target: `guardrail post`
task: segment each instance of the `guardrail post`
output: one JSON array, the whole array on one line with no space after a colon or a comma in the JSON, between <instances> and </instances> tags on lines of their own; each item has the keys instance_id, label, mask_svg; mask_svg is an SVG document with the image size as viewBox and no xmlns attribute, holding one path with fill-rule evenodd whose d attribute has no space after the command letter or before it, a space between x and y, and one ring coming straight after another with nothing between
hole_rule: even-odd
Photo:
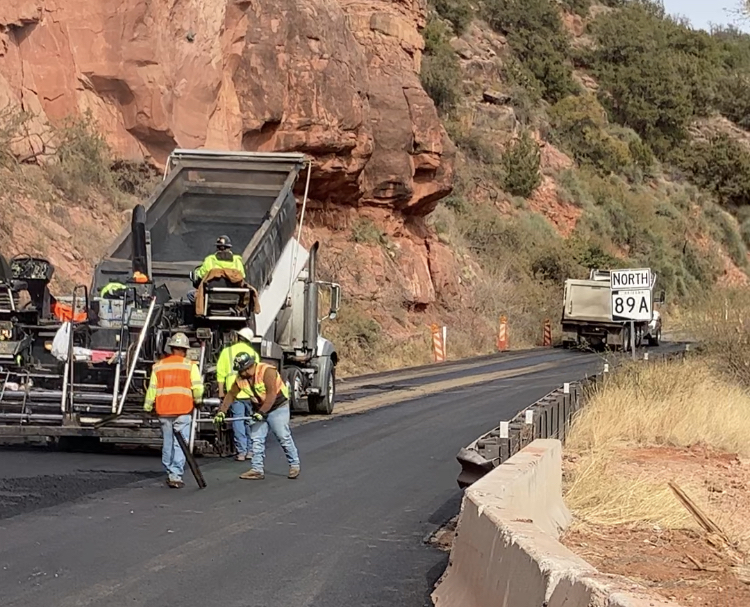
<instances>
[{"instance_id":1,"label":"guardrail post","mask_svg":"<svg viewBox=\"0 0 750 607\"><path fill-rule=\"evenodd\" d=\"M504 421L500 423L499 430L499 463L505 462L510 456L510 447L509 422Z\"/></svg>"}]
</instances>

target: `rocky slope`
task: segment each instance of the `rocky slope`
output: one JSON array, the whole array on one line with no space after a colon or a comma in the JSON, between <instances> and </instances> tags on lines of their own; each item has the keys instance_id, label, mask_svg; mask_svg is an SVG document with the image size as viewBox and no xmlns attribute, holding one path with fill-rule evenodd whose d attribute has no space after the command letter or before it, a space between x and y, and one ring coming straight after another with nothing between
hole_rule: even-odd
<instances>
[{"instance_id":1,"label":"rocky slope","mask_svg":"<svg viewBox=\"0 0 750 607\"><path fill-rule=\"evenodd\" d=\"M161 165L174 147L244 150L304 151L315 159L310 191L312 216L329 217L321 223L334 230L349 226L350 208L370 207L383 225L399 226L393 238L406 263L398 277L407 300L418 306L435 301L435 287L430 267L446 251L430 252L429 236L420 219L434 209L438 200L451 192L454 149L419 78L423 41L419 31L426 19L426 0L310 0L302 3L292 0L172 0L157 3L140 0L106 3L89 0L6 0L0 8L0 112L20 108L34 117L24 124L24 137L13 143L19 157L43 156L55 148L49 126L89 110L117 157L146 160ZM17 228L7 249L24 248ZM81 261L90 263L92 255L70 253Z\"/></svg>"}]
</instances>

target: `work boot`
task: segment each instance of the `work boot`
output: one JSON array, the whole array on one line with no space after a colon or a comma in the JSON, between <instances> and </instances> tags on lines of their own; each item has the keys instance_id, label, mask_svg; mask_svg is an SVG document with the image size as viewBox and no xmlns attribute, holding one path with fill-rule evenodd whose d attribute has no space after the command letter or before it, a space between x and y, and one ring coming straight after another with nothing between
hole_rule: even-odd
<instances>
[{"instance_id":1,"label":"work boot","mask_svg":"<svg viewBox=\"0 0 750 607\"><path fill-rule=\"evenodd\" d=\"M239 479L250 480L263 480L265 477L263 472L251 469L246 472L240 475Z\"/></svg>"},{"instance_id":2,"label":"work boot","mask_svg":"<svg viewBox=\"0 0 750 607\"><path fill-rule=\"evenodd\" d=\"M178 479L172 480L174 479L167 479L167 484L170 488L174 488L178 489L184 487L184 483L182 480Z\"/></svg>"},{"instance_id":3,"label":"work boot","mask_svg":"<svg viewBox=\"0 0 750 607\"><path fill-rule=\"evenodd\" d=\"M235 461L241 461L239 462L246 461L247 457L247 455L243 453L238 453L235 457Z\"/></svg>"},{"instance_id":4,"label":"work boot","mask_svg":"<svg viewBox=\"0 0 750 607\"><path fill-rule=\"evenodd\" d=\"M289 472L288 475L288 479L296 479L300 474L300 467L298 466L290 466Z\"/></svg>"}]
</instances>

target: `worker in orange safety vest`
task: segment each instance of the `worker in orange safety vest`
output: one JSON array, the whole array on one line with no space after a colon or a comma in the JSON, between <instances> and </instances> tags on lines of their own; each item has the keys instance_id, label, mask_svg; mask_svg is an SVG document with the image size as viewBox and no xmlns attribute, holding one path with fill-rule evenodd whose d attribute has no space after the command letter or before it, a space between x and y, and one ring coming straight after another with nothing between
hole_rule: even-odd
<instances>
[{"instance_id":1,"label":"worker in orange safety vest","mask_svg":"<svg viewBox=\"0 0 750 607\"><path fill-rule=\"evenodd\" d=\"M144 411L151 412L155 408L160 420L163 438L162 463L168 475L167 484L170 488L180 488L184 486L182 478L186 458L174 435L175 431L180 433L187 443L189 439L193 408L201 402L204 390L203 382L197 364L186 358L189 347L188 337L183 333L176 333L167 343L172 353L154 364L144 404Z\"/></svg>"}]
</instances>

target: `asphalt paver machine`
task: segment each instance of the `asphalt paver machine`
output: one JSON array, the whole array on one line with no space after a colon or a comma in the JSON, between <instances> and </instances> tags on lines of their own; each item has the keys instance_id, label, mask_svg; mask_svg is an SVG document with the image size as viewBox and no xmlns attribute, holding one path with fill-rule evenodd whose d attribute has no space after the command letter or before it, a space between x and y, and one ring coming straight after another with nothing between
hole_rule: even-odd
<instances>
[{"instance_id":1,"label":"asphalt paver machine","mask_svg":"<svg viewBox=\"0 0 750 607\"><path fill-rule=\"evenodd\" d=\"M160 443L158 420L143 413L143 402L153 363L164 355L169 336L181 330L192 340L188 356L198 363L207 385L203 406L195 411L190 443L191 449L225 455L231 452L230 433L213 427L210 411L218 404L215 368L220 351L235 339L236 330L250 326L256 335L254 345L264 361L277 365L290 386L292 410L330 415L335 401L335 373L338 356L333 344L319 333L323 319L335 319L340 301L339 284L317 280L318 243L307 249L301 245L297 225L297 203L292 189L306 166L309 185L309 165L302 154L175 150L169 157L163 180L146 204L134 207L130 228L124 229L96 267L91 286L78 286L66 301L58 301L48 292L53 269L47 260L21 256L0 264L0 437L63 439L85 438L114 443ZM214 252L217 235L228 235L245 263L246 281L232 284L222 277L200 284L193 273L207 254ZM98 296L110 281L126 286L105 297ZM330 303L322 312L322 300Z\"/></svg>"}]
</instances>

